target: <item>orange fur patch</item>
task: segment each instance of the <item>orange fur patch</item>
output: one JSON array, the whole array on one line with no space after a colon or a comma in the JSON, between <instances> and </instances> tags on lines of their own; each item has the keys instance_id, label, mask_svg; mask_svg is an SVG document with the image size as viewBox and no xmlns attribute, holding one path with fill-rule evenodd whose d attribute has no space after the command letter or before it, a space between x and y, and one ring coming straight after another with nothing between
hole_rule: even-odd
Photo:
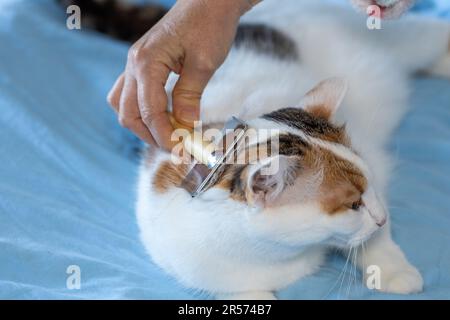
<instances>
[{"instance_id":1,"label":"orange fur patch","mask_svg":"<svg viewBox=\"0 0 450 320\"><path fill-rule=\"evenodd\" d=\"M321 118L327 120L331 117L331 113L329 109L324 106L319 105L317 106L308 107L308 112L319 118Z\"/></svg>"},{"instance_id":2,"label":"orange fur patch","mask_svg":"<svg viewBox=\"0 0 450 320\"><path fill-rule=\"evenodd\" d=\"M367 180L359 169L350 162L338 157L331 152L320 148L316 148L308 155L311 156L310 162L316 170L323 170L323 179L320 188L319 202L321 203L322 209L330 214L341 212L350 209L353 203L359 201L367 186Z\"/></svg>"},{"instance_id":3,"label":"orange fur patch","mask_svg":"<svg viewBox=\"0 0 450 320\"><path fill-rule=\"evenodd\" d=\"M155 190L160 193L163 193L167 191L172 187L179 187L184 179L188 172L188 166L184 164L176 165L168 161L163 161L160 165L156 171L155 175L154 175L152 183Z\"/></svg>"},{"instance_id":4,"label":"orange fur patch","mask_svg":"<svg viewBox=\"0 0 450 320\"><path fill-rule=\"evenodd\" d=\"M315 196L324 211L330 214L342 212L350 209L353 203L358 203L367 186L367 180L359 169L349 161L340 158L330 151L307 143L292 136L284 136L280 143L278 152L281 154L299 157L300 169L306 172L321 172L322 179L319 189L319 194ZM246 163L226 164L224 172L215 185L215 187L230 191L230 198L237 201L246 202L251 201L251 193L247 184L248 176L248 162L254 162L253 156L260 155L246 148L244 152ZM179 187L188 172L188 165L175 165L168 160L160 164L153 178L153 187L158 193L163 193L172 187ZM326 130L321 136L324 140L349 145L349 141L343 128L338 130ZM150 147L146 155L146 164L150 165L153 161L157 150ZM265 155L270 156L270 151Z\"/></svg>"},{"instance_id":5,"label":"orange fur patch","mask_svg":"<svg viewBox=\"0 0 450 320\"><path fill-rule=\"evenodd\" d=\"M301 170L312 172L322 172L322 181L319 187L318 201L319 201L323 210L329 214L333 214L345 211L351 208L353 203L360 201L361 197L367 186L367 181L362 172L354 165L350 162L339 157L327 150L315 146L308 149L304 149L304 154L299 157ZM230 197L235 200L245 202L250 202L249 195L249 186L247 186L248 173L247 166L239 165L228 165L224 174L215 187L230 190Z\"/></svg>"}]
</instances>

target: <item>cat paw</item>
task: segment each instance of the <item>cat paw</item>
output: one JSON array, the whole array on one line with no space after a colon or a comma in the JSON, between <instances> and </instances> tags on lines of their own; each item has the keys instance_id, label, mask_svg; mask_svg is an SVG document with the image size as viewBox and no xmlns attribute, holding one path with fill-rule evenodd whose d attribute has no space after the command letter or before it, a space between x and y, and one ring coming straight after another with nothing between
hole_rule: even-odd
<instances>
[{"instance_id":1,"label":"cat paw","mask_svg":"<svg viewBox=\"0 0 450 320\"><path fill-rule=\"evenodd\" d=\"M411 266L403 270L399 270L383 277L382 278L380 291L388 293L403 294L409 294L421 292L423 289L423 280L421 275L418 270Z\"/></svg>"},{"instance_id":2,"label":"cat paw","mask_svg":"<svg viewBox=\"0 0 450 320\"><path fill-rule=\"evenodd\" d=\"M273 293L269 291L252 291L248 292L244 292L227 294L218 294L215 299L222 300L277 300L277 299Z\"/></svg>"}]
</instances>

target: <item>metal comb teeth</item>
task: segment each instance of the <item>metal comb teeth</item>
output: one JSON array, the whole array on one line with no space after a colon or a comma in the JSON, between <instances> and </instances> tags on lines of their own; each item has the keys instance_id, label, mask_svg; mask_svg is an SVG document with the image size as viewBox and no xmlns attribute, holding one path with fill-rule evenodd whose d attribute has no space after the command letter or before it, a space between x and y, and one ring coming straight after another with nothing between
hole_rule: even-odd
<instances>
[{"instance_id":1,"label":"metal comb teeth","mask_svg":"<svg viewBox=\"0 0 450 320\"><path fill-rule=\"evenodd\" d=\"M216 143L217 147L210 162L206 164L201 163L195 159L190 170L182 182L181 187L188 191L192 197L196 197L214 185L223 173L227 159L236 151L245 135L248 125L243 121L234 117L226 122L222 130L222 138Z\"/></svg>"}]
</instances>

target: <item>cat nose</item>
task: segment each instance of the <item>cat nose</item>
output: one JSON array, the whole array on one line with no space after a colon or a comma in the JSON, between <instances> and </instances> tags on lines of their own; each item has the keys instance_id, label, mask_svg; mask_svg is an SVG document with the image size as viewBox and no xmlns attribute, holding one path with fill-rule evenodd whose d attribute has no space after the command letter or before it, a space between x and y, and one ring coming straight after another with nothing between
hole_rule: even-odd
<instances>
[{"instance_id":1,"label":"cat nose","mask_svg":"<svg viewBox=\"0 0 450 320\"><path fill-rule=\"evenodd\" d=\"M383 206L383 205L378 198L376 194L372 188L368 188L364 194L363 194L362 198L366 205L366 210L377 226L381 227L386 223L387 217L387 213Z\"/></svg>"},{"instance_id":2,"label":"cat nose","mask_svg":"<svg viewBox=\"0 0 450 320\"><path fill-rule=\"evenodd\" d=\"M387 217L387 216L384 210L375 214L375 211L368 210L368 212L371 217L375 222L377 226L381 227L386 223Z\"/></svg>"},{"instance_id":3,"label":"cat nose","mask_svg":"<svg viewBox=\"0 0 450 320\"><path fill-rule=\"evenodd\" d=\"M387 219L385 218L387 217L383 217L381 220L376 222L376 225L380 227L381 227L385 224Z\"/></svg>"},{"instance_id":4,"label":"cat nose","mask_svg":"<svg viewBox=\"0 0 450 320\"><path fill-rule=\"evenodd\" d=\"M375 222L378 227L382 227L386 222L387 218L387 216L384 211L384 209L381 213L375 214L373 214L373 212L369 210L369 213L372 218Z\"/></svg>"}]
</instances>

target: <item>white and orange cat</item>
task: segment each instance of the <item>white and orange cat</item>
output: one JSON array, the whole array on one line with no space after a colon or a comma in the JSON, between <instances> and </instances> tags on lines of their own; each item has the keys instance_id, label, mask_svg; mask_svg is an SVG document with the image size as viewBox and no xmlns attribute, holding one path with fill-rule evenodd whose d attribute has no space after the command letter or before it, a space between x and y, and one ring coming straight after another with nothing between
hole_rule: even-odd
<instances>
[{"instance_id":1,"label":"white and orange cat","mask_svg":"<svg viewBox=\"0 0 450 320\"><path fill-rule=\"evenodd\" d=\"M381 272L380 291L404 294L422 291L423 283L420 273L408 260L391 238L388 212L386 208L386 188L393 163L385 147L392 133L408 108L408 77L419 70L450 78L450 24L428 18L407 16L397 21L382 21L382 30L367 30L365 17L348 8L332 4L325 0L264 0L244 17L230 55L208 85L201 101L201 121L219 126L233 115L244 120L254 129L278 129L279 151L256 163L228 165L216 185L195 199L179 186L186 172L186 166L173 164L169 153L151 148L147 150L140 168L136 209L141 238L153 261L185 286L209 292L219 298L242 299L274 299L276 291L318 270L329 248L337 248L345 253L364 244L364 255L358 255L355 263L364 270L369 264L378 266ZM113 18L90 19L99 30L112 30L115 36L128 40L136 39L164 13L164 9L147 7L144 15L115 23ZM412 4L413 0L351 0L362 9L371 4L380 4L386 17L399 15ZM65 3L83 4L84 15L99 13L97 6L108 6L134 14L141 11L119 6L115 1L98 1L86 2L61 0ZM264 168L275 162L279 165L279 170L269 175L262 174ZM177 77L173 74L166 89L170 92ZM130 21L130 29L126 28L123 21Z\"/></svg>"},{"instance_id":2,"label":"white and orange cat","mask_svg":"<svg viewBox=\"0 0 450 320\"><path fill-rule=\"evenodd\" d=\"M381 269L381 291L404 294L422 291L423 281L418 270L411 264L391 237L388 212L386 208L386 188L393 164L384 146L406 111L408 95L408 77L416 71L428 71L450 78L450 24L425 18L407 16L398 21L382 22L382 30L368 31L365 20L346 7L329 4L325 1L265 0L244 17L235 48L207 87L201 102L201 119L206 123L224 123L232 114L245 120L255 129L279 128L280 152L258 163L228 166L219 183L194 200L179 184L185 172L183 167L172 164L168 152L149 149L140 168L136 210L142 240L153 261L185 286L206 291L220 298L243 299L274 299L276 291L319 269L329 248L338 248L345 251L365 244L365 254L356 261L359 268L374 264ZM261 170L273 160L280 164L279 171L269 176L262 175ZM176 78L174 74L168 86L169 93Z\"/></svg>"}]
</instances>

